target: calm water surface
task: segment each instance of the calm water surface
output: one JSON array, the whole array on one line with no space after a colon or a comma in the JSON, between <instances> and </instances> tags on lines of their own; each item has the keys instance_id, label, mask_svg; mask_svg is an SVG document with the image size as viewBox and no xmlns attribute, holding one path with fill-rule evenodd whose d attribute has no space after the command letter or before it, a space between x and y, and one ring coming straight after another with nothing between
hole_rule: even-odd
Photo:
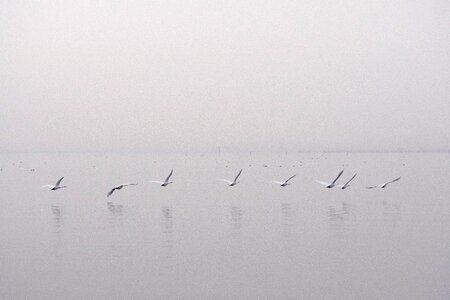
<instances>
[{"instance_id":1,"label":"calm water surface","mask_svg":"<svg viewBox=\"0 0 450 300\"><path fill-rule=\"evenodd\" d=\"M281 153L211 154L111 154L62 153L8 154L2 153L0 160L0 299L263 299L450 299L450 155L446 153L422 154L351 154ZM344 166L343 181L358 172L352 186L345 190L324 188L313 180L332 180ZM54 182L62 176L68 188L55 191L41 190L40 186ZM399 176L403 178L385 189L366 190L365 186L382 183ZM220 178L232 179L240 168L244 168L240 184L229 188ZM116 184L136 181L140 185L127 187L106 198L107 192ZM163 188L148 181L164 179L173 168L173 184ZM268 182L285 179L297 173L290 186L284 188Z\"/></svg>"}]
</instances>

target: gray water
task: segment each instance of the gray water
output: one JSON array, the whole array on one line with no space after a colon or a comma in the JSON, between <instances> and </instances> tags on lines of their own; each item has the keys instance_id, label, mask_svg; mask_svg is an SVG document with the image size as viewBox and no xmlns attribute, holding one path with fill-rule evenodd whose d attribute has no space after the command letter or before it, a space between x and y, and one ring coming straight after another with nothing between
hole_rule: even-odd
<instances>
[{"instance_id":1,"label":"gray water","mask_svg":"<svg viewBox=\"0 0 450 300\"><path fill-rule=\"evenodd\" d=\"M12 154L2 153L0 160L0 299L7 299L340 299L450 299L450 155L446 153L371 153L329 154L307 153L185 154L56 153ZM324 188L313 180L332 180L344 166L345 170L341 182L359 172L351 187L345 190ZM62 175L68 188L55 191L39 189L42 185L55 183ZM127 187L106 198L107 192L116 184L136 181L140 185ZM366 190L365 186L382 183L399 176L403 178L384 189ZM242 167L241 183L231 188L216 179L232 179ZM164 179L172 168L174 183L164 188L148 181ZM291 185L283 188L268 181L285 179L296 173Z\"/></svg>"}]
</instances>

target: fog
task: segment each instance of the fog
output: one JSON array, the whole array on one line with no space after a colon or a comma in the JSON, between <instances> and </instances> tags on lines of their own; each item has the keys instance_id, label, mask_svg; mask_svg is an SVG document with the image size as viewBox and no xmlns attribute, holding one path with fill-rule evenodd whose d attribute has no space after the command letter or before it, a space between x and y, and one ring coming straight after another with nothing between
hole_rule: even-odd
<instances>
[{"instance_id":1,"label":"fog","mask_svg":"<svg viewBox=\"0 0 450 300\"><path fill-rule=\"evenodd\" d=\"M450 60L450 3L445 1L226 1L0 1L0 150L134 150L138 149L161 150L225 149L248 150L280 149L287 150L423 150L448 149L450 145L450 106L449 102Z\"/></svg>"}]
</instances>

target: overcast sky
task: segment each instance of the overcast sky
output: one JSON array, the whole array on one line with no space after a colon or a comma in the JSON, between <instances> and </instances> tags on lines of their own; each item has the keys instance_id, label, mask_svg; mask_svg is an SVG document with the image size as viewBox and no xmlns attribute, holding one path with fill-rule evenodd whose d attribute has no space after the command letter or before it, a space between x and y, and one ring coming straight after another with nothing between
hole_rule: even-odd
<instances>
[{"instance_id":1,"label":"overcast sky","mask_svg":"<svg viewBox=\"0 0 450 300\"><path fill-rule=\"evenodd\" d=\"M219 147L234 149L345 150L450 149L450 1L395 1L329 0L293 1L92 1L71 1L0 1L0 149L14 150L133 149L215 149Z\"/></svg>"}]
</instances>

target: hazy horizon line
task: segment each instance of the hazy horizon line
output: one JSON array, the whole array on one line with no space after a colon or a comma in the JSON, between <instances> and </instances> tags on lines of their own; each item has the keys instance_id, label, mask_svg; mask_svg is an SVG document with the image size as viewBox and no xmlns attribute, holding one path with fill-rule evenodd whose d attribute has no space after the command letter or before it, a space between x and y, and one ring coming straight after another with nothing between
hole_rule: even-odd
<instances>
[{"instance_id":1,"label":"hazy horizon line","mask_svg":"<svg viewBox=\"0 0 450 300\"><path fill-rule=\"evenodd\" d=\"M136 153L199 153L203 152L210 153L247 153L270 152L303 153L429 153L450 152L450 148L441 148L419 149L414 148L384 149L317 149L269 148L247 148L241 149L233 147L202 148L200 147L191 147L189 148L136 148L132 149L128 148L107 148L103 149L99 148L81 148L77 149L73 148L59 149L54 148L40 149L0 149L0 153L52 153L59 152L74 153L78 152L95 153L101 152L110 153L121 153L125 152Z\"/></svg>"}]
</instances>

